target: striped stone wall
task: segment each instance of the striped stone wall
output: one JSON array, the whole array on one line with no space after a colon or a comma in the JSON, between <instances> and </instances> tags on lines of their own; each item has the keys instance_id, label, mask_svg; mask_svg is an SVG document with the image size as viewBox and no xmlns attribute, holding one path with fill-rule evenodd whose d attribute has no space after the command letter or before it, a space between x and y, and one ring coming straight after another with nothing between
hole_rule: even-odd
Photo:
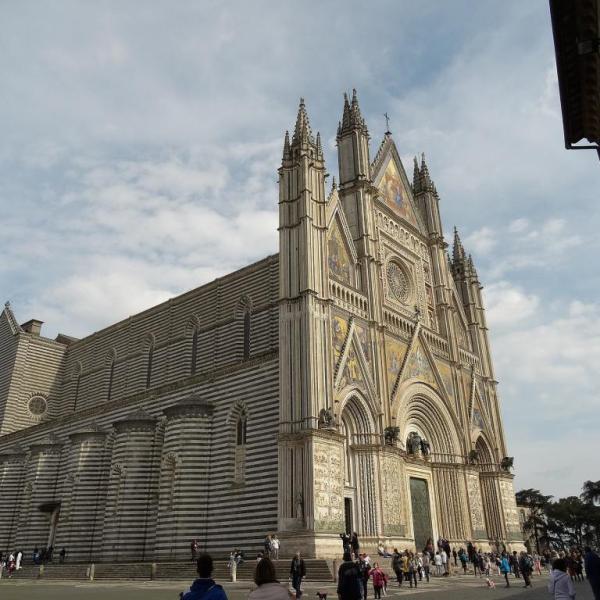
<instances>
[{"instance_id":1,"label":"striped stone wall","mask_svg":"<svg viewBox=\"0 0 600 600\"><path fill-rule=\"evenodd\" d=\"M201 546L222 557L235 545L251 552L260 549L265 534L277 530L278 353L265 352L235 364L83 410L0 437L0 497L15 498L15 502L0 503L1 516L18 524L12 527L0 524L0 548L4 551L18 544L26 552L46 543L49 531L49 516L38 509L49 502L60 502L60 515L56 531L55 548L66 547L73 560L120 560L188 557L190 539L198 539ZM242 411L247 415L245 480L235 484L235 426ZM211 416L190 416L195 402L211 407ZM131 415L142 408L148 422L138 431ZM117 503L117 470L121 469L120 495ZM11 506L17 506L16 514L9 514Z\"/></svg>"}]
</instances>

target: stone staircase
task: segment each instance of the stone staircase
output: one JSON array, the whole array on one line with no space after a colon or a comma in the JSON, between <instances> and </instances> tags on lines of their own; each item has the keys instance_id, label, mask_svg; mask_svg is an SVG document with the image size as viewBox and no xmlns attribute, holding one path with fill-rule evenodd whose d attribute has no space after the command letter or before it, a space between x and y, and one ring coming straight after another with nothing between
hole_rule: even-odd
<instances>
[{"instance_id":1,"label":"stone staircase","mask_svg":"<svg viewBox=\"0 0 600 600\"><path fill-rule=\"evenodd\" d=\"M164 580L193 581L197 576L195 563L183 560L179 562L159 563L94 563L94 580L146 581L151 579ZM16 579L77 580L89 580L92 565L85 563L49 563L41 570L39 566L31 564L24 564L21 569L12 576ZM306 581L333 581L332 566L329 561L322 559L305 559L307 573ZM237 581L252 581L256 562L251 560L240 565L237 570ZM230 572L226 561L215 561L213 576L217 581L225 582L230 580ZM280 581L286 582L289 575L290 559L274 561Z\"/></svg>"}]
</instances>

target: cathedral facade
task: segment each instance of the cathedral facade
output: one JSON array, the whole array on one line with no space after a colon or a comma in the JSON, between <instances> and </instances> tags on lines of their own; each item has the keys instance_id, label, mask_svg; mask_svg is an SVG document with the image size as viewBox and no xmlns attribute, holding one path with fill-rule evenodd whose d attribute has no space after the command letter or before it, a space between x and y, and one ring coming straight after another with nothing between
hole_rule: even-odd
<instances>
[{"instance_id":1,"label":"cathedral facade","mask_svg":"<svg viewBox=\"0 0 600 600\"><path fill-rule=\"evenodd\" d=\"M46 546L67 547L71 561L170 560L188 555L191 539L219 557L236 548L258 550L266 533L278 533L285 555L299 549L314 557L340 556L340 532L355 531L372 551L380 540L389 546L422 548L428 538L444 537L458 545L470 540L480 547L521 547L522 541L499 406L480 285L473 262L455 233L451 258L443 237L438 195L424 159L416 162L410 183L389 131L371 161L369 135L355 95L345 101L337 134L339 177L328 185L320 135L313 136L302 100L292 137L286 133L279 176L279 253L83 338L41 336L41 322L34 319L20 325L8 303L0 316L0 551Z\"/></svg>"}]
</instances>

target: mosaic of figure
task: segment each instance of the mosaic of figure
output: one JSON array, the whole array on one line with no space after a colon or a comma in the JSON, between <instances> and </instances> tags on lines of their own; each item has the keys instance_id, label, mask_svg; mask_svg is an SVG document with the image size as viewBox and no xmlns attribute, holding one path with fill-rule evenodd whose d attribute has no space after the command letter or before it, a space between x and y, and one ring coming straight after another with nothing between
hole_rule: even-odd
<instances>
[{"instance_id":1,"label":"mosaic of figure","mask_svg":"<svg viewBox=\"0 0 600 600\"><path fill-rule=\"evenodd\" d=\"M416 226L417 222L407 193L402 183L400 175L393 160L390 160L380 184L380 189L387 205L408 222Z\"/></svg>"},{"instance_id":2,"label":"mosaic of figure","mask_svg":"<svg viewBox=\"0 0 600 600\"><path fill-rule=\"evenodd\" d=\"M348 285L352 285L352 272L351 259L337 223L332 229L328 242L328 264L330 274L344 283Z\"/></svg>"}]
</instances>

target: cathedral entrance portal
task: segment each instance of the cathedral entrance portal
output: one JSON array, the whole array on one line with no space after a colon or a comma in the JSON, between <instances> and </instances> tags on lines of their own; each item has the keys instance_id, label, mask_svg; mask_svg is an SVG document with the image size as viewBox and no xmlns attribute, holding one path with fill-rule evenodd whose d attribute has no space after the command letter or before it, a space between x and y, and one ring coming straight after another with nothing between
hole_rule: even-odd
<instances>
[{"instance_id":1,"label":"cathedral entrance portal","mask_svg":"<svg viewBox=\"0 0 600 600\"><path fill-rule=\"evenodd\" d=\"M410 484L411 502L415 545L417 551L421 551L425 546L429 538L433 538L432 525L429 494L427 481L423 479L410 477Z\"/></svg>"},{"instance_id":2,"label":"cathedral entrance portal","mask_svg":"<svg viewBox=\"0 0 600 600\"><path fill-rule=\"evenodd\" d=\"M351 535L353 531L352 510L352 499L348 497L344 497L344 510L345 530L347 534Z\"/></svg>"}]
</instances>

